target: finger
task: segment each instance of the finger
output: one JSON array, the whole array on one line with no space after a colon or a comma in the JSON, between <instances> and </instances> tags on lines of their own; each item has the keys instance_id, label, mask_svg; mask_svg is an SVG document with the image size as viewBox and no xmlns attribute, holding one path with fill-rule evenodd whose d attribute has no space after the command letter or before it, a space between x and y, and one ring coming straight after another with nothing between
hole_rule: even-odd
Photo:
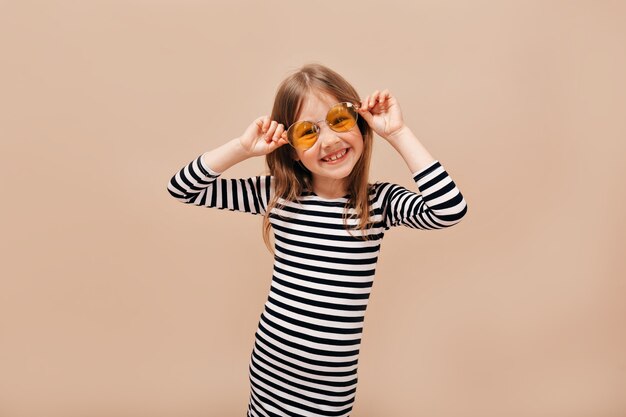
<instances>
[{"instance_id":1,"label":"finger","mask_svg":"<svg viewBox=\"0 0 626 417\"><path fill-rule=\"evenodd\" d=\"M275 142L279 140L283 132L284 128L283 124L278 124L278 125L275 132L274 131L273 140Z\"/></svg>"},{"instance_id":2,"label":"finger","mask_svg":"<svg viewBox=\"0 0 626 417\"><path fill-rule=\"evenodd\" d=\"M385 101L389 98L389 91L390 90L386 89L380 94L379 101L379 102L383 103Z\"/></svg>"},{"instance_id":3,"label":"finger","mask_svg":"<svg viewBox=\"0 0 626 417\"><path fill-rule=\"evenodd\" d=\"M361 99L360 104L357 111L362 112L366 111L367 106L367 102L366 99Z\"/></svg>"},{"instance_id":4,"label":"finger","mask_svg":"<svg viewBox=\"0 0 626 417\"><path fill-rule=\"evenodd\" d=\"M263 138L266 143L271 143L272 141L273 129L274 129L277 122L269 120L268 118L267 122L267 126L264 133Z\"/></svg>"},{"instance_id":5,"label":"finger","mask_svg":"<svg viewBox=\"0 0 626 417\"><path fill-rule=\"evenodd\" d=\"M370 107L373 107L376 103L377 98L379 94L379 90L375 90L375 91L372 95L371 99L370 100Z\"/></svg>"},{"instance_id":6,"label":"finger","mask_svg":"<svg viewBox=\"0 0 626 417\"><path fill-rule=\"evenodd\" d=\"M264 116L262 128L263 133L265 133L267 132L271 122L268 116Z\"/></svg>"},{"instance_id":7,"label":"finger","mask_svg":"<svg viewBox=\"0 0 626 417\"><path fill-rule=\"evenodd\" d=\"M367 109L368 97L365 97L365 98L361 100L360 110L365 110Z\"/></svg>"},{"instance_id":8,"label":"finger","mask_svg":"<svg viewBox=\"0 0 626 417\"><path fill-rule=\"evenodd\" d=\"M279 147L284 145L288 143L289 142L285 139L281 138L279 140L275 141L270 141L269 144L270 152L271 152Z\"/></svg>"},{"instance_id":9,"label":"finger","mask_svg":"<svg viewBox=\"0 0 626 417\"><path fill-rule=\"evenodd\" d=\"M270 126L267 132L267 136L270 138L272 137L276 128L276 127L278 124L276 121L272 120L270 124Z\"/></svg>"}]
</instances>

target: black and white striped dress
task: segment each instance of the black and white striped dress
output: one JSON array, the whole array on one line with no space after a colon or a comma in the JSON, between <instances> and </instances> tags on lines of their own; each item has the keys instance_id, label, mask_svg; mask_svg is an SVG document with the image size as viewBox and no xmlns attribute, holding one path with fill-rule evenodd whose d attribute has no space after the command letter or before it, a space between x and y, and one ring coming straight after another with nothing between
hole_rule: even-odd
<instances>
[{"instance_id":1,"label":"black and white striped dress","mask_svg":"<svg viewBox=\"0 0 626 417\"><path fill-rule=\"evenodd\" d=\"M304 193L297 202L280 201L286 204L282 209L273 208L269 216L275 239L274 267L270 290L259 321L249 365L250 393L247 416L349 416L354 404L357 384L357 366L365 313L374 277L381 241L386 230L400 225L423 230L441 229L458 223L467 212L467 204L450 176L437 160L412 175L421 194L392 183L378 182L370 186L371 216L376 225L367 232L371 239L364 241L357 238L361 233L352 228L352 237L343 226L342 212L348 196L334 199L322 198L311 192ZM271 176L259 176L242 179L217 178L222 174L211 170L199 156L173 176L168 185L169 194L184 203L263 215L273 192ZM348 220L349 225L356 226L357 220Z\"/></svg>"}]
</instances>

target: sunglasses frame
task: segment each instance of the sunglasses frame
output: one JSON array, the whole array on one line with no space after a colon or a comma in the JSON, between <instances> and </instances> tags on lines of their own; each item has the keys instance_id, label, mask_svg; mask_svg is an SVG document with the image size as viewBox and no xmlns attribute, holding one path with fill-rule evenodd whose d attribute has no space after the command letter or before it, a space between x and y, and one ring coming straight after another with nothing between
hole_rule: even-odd
<instances>
[{"instance_id":1,"label":"sunglasses frame","mask_svg":"<svg viewBox=\"0 0 626 417\"><path fill-rule=\"evenodd\" d=\"M361 104L361 102L355 103L348 101L342 101L344 102L339 102L331 106L325 118L315 122L304 120L299 121L292 123L286 131L289 138L289 132L295 125L299 123L306 122L310 123L314 125L316 129L316 139L310 147L304 148L296 148L288 138L287 143L295 149L306 150L310 149L319 139L321 129L319 125L320 122L324 121L328 126L331 130L342 133L352 130L357 124L359 115L358 110ZM327 120L330 113L334 108L341 104L348 104L355 109L355 125L346 131L337 131L329 124Z\"/></svg>"}]
</instances>

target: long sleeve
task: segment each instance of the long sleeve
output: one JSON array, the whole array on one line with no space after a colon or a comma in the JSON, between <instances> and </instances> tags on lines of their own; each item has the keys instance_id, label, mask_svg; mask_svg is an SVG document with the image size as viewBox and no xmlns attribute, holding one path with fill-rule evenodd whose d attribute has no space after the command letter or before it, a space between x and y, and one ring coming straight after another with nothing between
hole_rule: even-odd
<instances>
[{"instance_id":1,"label":"long sleeve","mask_svg":"<svg viewBox=\"0 0 626 417\"><path fill-rule=\"evenodd\" d=\"M382 205L384 222L386 230L392 227L401 225L413 228L428 230L445 228L460 222L467 212L467 204L461 193L450 176L439 161L435 160L432 164L412 174L421 194L409 190L397 184L384 183L380 185L380 196L383 200Z\"/></svg>"},{"instance_id":2,"label":"long sleeve","mask_svg":"<svg viewBox=\"0 0 626 417\"><path fill-rule=\"evenodd\" d=\"M246 178L234 179L218 178L222 174L217 172L205 165L201 155L185 166L170 179L167 188L170 195L183 203L228 210L245 212L253 214L264 214L271 196L272 176L258 176Z\"/></svg>"}]
</instances>

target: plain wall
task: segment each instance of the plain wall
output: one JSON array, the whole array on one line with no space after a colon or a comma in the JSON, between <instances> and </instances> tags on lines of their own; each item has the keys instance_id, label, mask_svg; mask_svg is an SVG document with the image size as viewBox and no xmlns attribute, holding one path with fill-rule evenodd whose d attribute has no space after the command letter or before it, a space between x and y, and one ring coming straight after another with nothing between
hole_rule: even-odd
<instances>
[{"instance_id":1,"label":"plain wall","mask_svg":"<svg viewBox=\"0 0 626 417\"><path fill-rule=\"evenodd\" d=\"M409 416L448 417L614 417L626 415L626 296L624 252L626 102L625 3L616 1L484 1L234 2L142 0L95 1L0 1L0 172L2 180L2 254L0 286L0 416L5 417L244 416L249 398L248 365L258 319L269 290L273 261L261 238L261 216L185 205L171 198L165 189L171 176L198 155L240 135L255 117L270 113L277 85L292 70L308 62L322 62L345 76L363 97L386 87L398 98L406 123L448 171L468 202L468 216L451 229L433 231L393 228L385 234L365 323L354 417ZM391 181L417 191L405 162L389 144L376 135L370 180ZM264 173L264 158L254 158L225 171L225 179Z\"/></svg>"}]
</instances>

